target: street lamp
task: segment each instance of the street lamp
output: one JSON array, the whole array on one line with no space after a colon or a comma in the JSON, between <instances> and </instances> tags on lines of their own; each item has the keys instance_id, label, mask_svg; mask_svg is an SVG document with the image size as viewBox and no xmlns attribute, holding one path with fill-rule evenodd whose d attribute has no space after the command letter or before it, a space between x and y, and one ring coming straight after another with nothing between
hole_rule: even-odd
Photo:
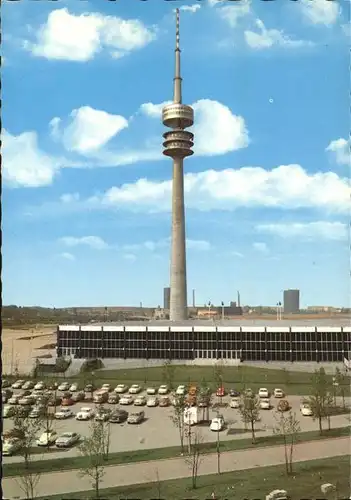
<instances>
[{"instance_id":1,"label":"street lamp","mask_svg":"<svg viewBox=\"0 0 351 500\"><path fill-rule=\"evenodd\" d=\"M208 314L210 320L211 317L211 301L209 301L208 304Z\"/></svg>"},{"instance_id":2,"label":"street lamp","mask_svg":"<svg viewBox=\"0 0 351 500\"><path fill-rule=\"evenodd\" d=\"M56 412L56 408L57 398L57 394L58 384L56 381L53 385L54 389L54 415Z\"/></svg>"},{"instance_id":3,"label":"street lamp","mask_svg":"<svg viewBox=\"0 0 351 500\"><path fill-rule=\"evenodd\" d=\"M224 320L224 303L222 300L221 304L222 308L222 320Z\"/></svg>"}]
</instances>

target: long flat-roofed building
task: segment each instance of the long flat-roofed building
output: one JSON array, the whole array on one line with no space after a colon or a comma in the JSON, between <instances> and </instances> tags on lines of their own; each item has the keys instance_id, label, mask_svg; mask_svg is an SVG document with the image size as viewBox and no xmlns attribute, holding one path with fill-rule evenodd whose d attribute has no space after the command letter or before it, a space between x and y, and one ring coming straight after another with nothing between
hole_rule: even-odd
<instances>
[{"instance_id":1,"label":"long flat-roofed building","mask_svg":"<svg viewBox=\"0 0 351 500\"><path fill-rule=\"evenodd\" d=\"M239 320L219 321L215 324L210 321L186 321L177 323L166 321L159 321L138 323L87 325L62 325L57 327L57 356L72 356L83 359L88 358L142 359L149 360L197 360L201 361L217 359L243 361L290 361L340 362L349 357L351 349L351 328L349 320L337 321L332 325L322 321L315 320L290 323L287 319L280 321Z\"/></svg>"}]
</instances>

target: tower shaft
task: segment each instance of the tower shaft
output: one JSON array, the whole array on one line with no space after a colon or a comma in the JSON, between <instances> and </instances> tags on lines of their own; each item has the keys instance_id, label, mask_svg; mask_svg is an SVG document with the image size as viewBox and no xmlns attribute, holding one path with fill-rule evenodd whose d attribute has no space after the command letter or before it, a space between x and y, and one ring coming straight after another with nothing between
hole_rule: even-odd
<instances>
[{"instance_id":1,"label":"tower shaft","mask_svg":"<svg viewBox=\"0 0 351 500\"><path fill-rule=\"evenodd\" d=\"M185 217L184 188L183 158L173 158L173 167L172 206L172 222L171 245L171 249L170 304L170 319L174 321L179 321L187 319L187 291L186 268L186 248Z\"/></svg>"}]
</instances>

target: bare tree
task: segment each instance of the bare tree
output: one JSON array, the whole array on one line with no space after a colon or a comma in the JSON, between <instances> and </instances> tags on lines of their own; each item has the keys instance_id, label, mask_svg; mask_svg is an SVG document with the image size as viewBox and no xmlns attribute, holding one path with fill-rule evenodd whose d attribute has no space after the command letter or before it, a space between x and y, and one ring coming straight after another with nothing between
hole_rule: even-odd
<instances>
[{"instance_id":1,"label":"bare tree","mask_svg":"<svg viewBox=\"0 0 351 500\"><path fill-rule=\"evenodd\" d=\"M260 414L260 401L257 395L250 396L244 393L243 393L241 397L240 405L238 409L241 416L241 418L245 425L249 424L251 428L252 438L252 443L254 444L256 443L255 430L255 425L258 420L259 422Z\"/></svg>"},{"instance_id":2,"label":"bare tree","mask_svg":"<svg viewBox=\"0 0 351 500\"><path fill-rule=\"evenodd\" d=\"M300 424L296 417L296 414L290 410L286 415L282 412L277 411L274 417L276 421L276 427L273 429L275 434L283 437L284 447L285 460L286 472L288 475L293 473L293 453L295 445L296 444L299 432L301 431Z\"/></svg>"},{"instance_id":3,"label":"bare tree","mask_svg":"<svg viewBox=\"0 0 351 500\"><path fill-rule=\"evenodd\" d=\"M220 388L224 387L223 386L223 365L222 360L219 360L215 365L213 371L213 375L216 386L216 391ZM222 395L218 395L219 402L223 401L222 400Z\"/></svg>"},{"instance_id":4,"label":"bare tree","mask_svg":"<svg viewBox=\"0 0 351 500\"><path fill-rule=\"evenodd\" d=\"M329 408L331 404L332 400L330 389L330 385L324 369L325 368L321 368L315 371L312 378L312 390L310 395L303 401L310 405L313 414L313 418L318 420L320 433L321 435L323 432L323 427L322 423L324 419L328 418Z\"/></svg>"},{"instance_id":5,"label":"bare tree","mask_svg":"<svg viewBox=\"0 0 351 500\"><path fill-rule=\"evenodd\" d=\"M185 430L184 415L184 411L187 405L186 402L186 395L175 395L175 399L173 407L173 413L170 417L172 422L178 429L180 441L181 450L181 454L185 453L184 452L184 444Z\"/></svg>"},{"instance_id":6,"label":"bare tree","mask_svg":"<svg viewBox=\"0 0 351 500\"><path fill-rule=\"evenodd\" d=\"M171 390L174 388L174 382L176 367L172 362L171 360L167 360L164 364L162 368L162 375L163 379L167 385L168 385Z\"/></svg>"},{"instance_id":7,"label":"bare tree","mask_svg":"<svg viewBox=\"0 0 351 500\"><path fill-rule=\"evenodd\" d=\"M105 457L106 455L104 431L105 432L104 426L100 422L92 421L90 427L90 435L82 441L78 448L82 456L86 457L86 465L81 468L80 475L90 477L92 480L92 485L95 491L96 500L100 498L100 487L105 471Z\"/></svg>"},{"instance_id":8,"label":"bare tree","mask_svg":"<svg viewBox=\"0 0 351 500\"><path fill-rule=\"evenodd\" d=\"M335 370L334 383L335 381L336 392L340 394L342 398L342 403L344 409L345 407L345 392L346 378L345 374L341 372L341 370L337 367Z\"/></svg>"},{"instance_id":9,"label":"bare tree","mask_svg":"<svg viewBox=\"0 0 351 500\"><path fill-rule=\"evenodd\" d=\"M203 378L200 385L199 392L199 396L202 401L203 407L202 405L203 410L203 414L202 416L204 421L210 421L209 414L211 403L212 395L211 390L207 381Z\"/></svg>"},{"instance_id":10,"label":"bare tree","mask_svg":"<svg viewBox=\"0 0 351 500\"><path fill-rule=\"evenodd\" d=\"M192 489L196 489L197 485L197 481L199 469L202 461L202 449L201 445L203 442L203 438L198 430L193 433L194 435L194 439L191 445L190 453L186 456L185 460L189 467L191 471L192 477Z\"/></svg>"},{"instance_id":11,"label":"bare tree","mask_svg":"<svg viewBox=\"0 0 351 500\"><path fill-rule=\"evenodd\" d=\"M160 480L158 468L155 469L156 479L156 484L158 496L158 500L161 500L161 482Z\"/></svg>"}]
</instances>

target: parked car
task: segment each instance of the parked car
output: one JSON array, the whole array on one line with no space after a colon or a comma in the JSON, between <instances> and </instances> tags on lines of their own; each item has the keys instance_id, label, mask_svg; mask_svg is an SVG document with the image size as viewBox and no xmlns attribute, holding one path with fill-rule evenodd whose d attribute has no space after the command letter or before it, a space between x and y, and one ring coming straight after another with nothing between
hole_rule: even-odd
<instances>
[{"instance_id":1,"label":"parked car","mask_svg":"<svg viewBox=\"0 0 351 500\"><path fill-rule=\"evenodd\" d=\"M109 420L110 423L122 423L126 421L128 417L128 412L124 410L116 410L111 413Z\"/></svg>"},{"instance_id":2,"label":"parked car","mask_svg":"<svg viewBox=\"0 0 351 500\"><path fill-rule=\"evenodd\" d=\"M8 380L4 379L2 379L1 384L2 389L9 388L11 384L10 383Z\"/></svg>"},{"instance_id":3,"label":"parked car","mask_svg":"<svg viewBox=\"0 0 351 500\"><path fill-rule=\"evenodd\" d=\"M176 390L175 394L181 396L186 394L186 386L184 385L179 385Z\"/></svg>"},{"instance_id":4,"label":"parked car","mask_svg":"<svg viewBox=\"0 0 351 500\"><path fill-rule=\"evenodd\" d=\"M238 397L240 396L240 392L234 389L230 389L229 393L230 397Z\"/></svg>"},{"instance_id":5,"label":"parked car","mask_svg":"<svg viewBox=\"0 0 351 500\"><path fill-rule=\"evenodd\" d=\"M61 383L58 387L58 390L64 392L69 390L70 388L70 383L66 382Z\"/></svg>"},{"instance_id":6,"label":"parked car","mask_svg":"<svg viewBox=\"0 0 351 500\"><path fill-rule=\"evenodd\" d=\"M8 399L7 403L13 405L17 405L20 399L20 396L18 394L14 394Z\"/></svg>"},{"instance_id":7,"label":"parked car","mask_svg":"<svg viewBox=\"0 0 351 500\"><path fill-rule=\"evenodd\" d=\"M94 391L95 389L94 385L92 384L86 384L84 388L84 392L90 393Z\"/></svg>"},{"instance_id":8,"label":"parked car","mask_svg":"<svg viewBox=\"0 0 351 500\"><path fill-rule=\"evenodd\" d=\"M244 396L249 397L253 397L254 394L251 388L247 388L244 392Z\"/></svg>"},{"instance_id":9,"label":"parked car","mask_svg":"<svg viewBox=\"0 0 351 500\"><path fill-rule=\"evenodd\" d=\"M51 431L47 432L44 432L36 442L37 446L46 446L55 444L55 442L58 437L57 432L55 431Z\"/></svg>"},{"instance_id":10,"label":"parked car","mask_svg":"<svg viewBox=\"0 0 351 500\"><path fill-rule=\"evenodd\" d=\"M80 434L79 434L75 432L66 432L62 434L57 438L55 443L56 447L61 448L68 448L72 446L80 441Z\"/></svg>"},{"instance_id":11,"label":"parked car","mask_svg":"<svg viewBox=\"0 0 351 500\"><path fill-rule=\"evenodd\" d=\"M35 402L35 398L32 396L28 396L28 395L23 397L18 400L18 404L23 406L28 405L33 405Z\"/></svg>"},{"instance_id":12,"label":"parked car","mask_svg":"<svg viewBox=\"0 0 351 500\"><path fill-rule=\"evenodd\" d=\"M98 421L108 421L111 414L111 410L108 408L100 408L95 415L95 420Z\"/></svg>"},{"instance_id":13,"label":"parked car","mask_svg":"<svg viewBox=\"0 0 351 500\"><path fill-rule=\"evenodd\" d=\"M278 411L282 412L289 411L290 407L289 402L287 400L283 399L279 401L277 408Z\"/></svg>"},{"instance_id":14,"label":"parked car","mask_svg":"<svg viewBox=\"0 0 351 500\"><path fill-rule=\"evenodd\" d=\"M122 393L124 393L128 391L128 386L124 384L118 384L115 389L115 392L119 394Z\"/></svg>"},{"instance_id":15,"label":"parked car","mask_svg":"<svg viewBox=\"0 0 351 500\"><path fill-rule=\"evenodd\" d=\"M16 410L15 410L14 406L6 405L4 406L3 407L3 415L2 413L3 418L10 418L15 415Z\"/></svg>"},{"instance_id":16,"label":"parked car","mask_svg":"<svg viewBox=\"0 0 351 500\"><path fill-rule=\"evenodd\" d=\"M218 432L224 429L225 423L223 416L219 415L219 416L212 419L210 425L210 430L212 431L216 431Z\"/></svg>"},{"instance_id":17,"label":"parked car","mask_svg":"<svg viewBox=\"0 0 351 500\"><path fill-rule=\"evenodd\" d=\"M140 395L135 398L134 403L135 406L142 406L146 405L147 401L146 397Z\"/></svg>"},{"instance_id":18,"label":"parked car","mask_svg":"<svg viewBox=\"0 0 351 500\"><path fill-rule=\"evenodd\" d=\"M13 437L14 438L9 438L4 440L2 450L2 455L5 456L10 456L14 454L21 449L23 445L23 441L21 439Z\"/></svg>"},{"instance_id":19,"label":"parked car","mask_svg":"<svg viewBox=\"0 0 351 500\"><path fill-rule=\"evenodd\" d=\"M263 409L271 409L271 403L269 398L262 398L260 401L260 408Z\"/></svg>"},{"instance_id":20,"label":"parked car","mask_svg":"<svg viewBox=\"0 0 351 500\"><path fill-rule=\"evenodd\" d=\"M86 394L82 391L78 391L73 394L72 397L73 402L75 402L84 401L85 395Z\"/></svg>"},{"instance_id":21,"label":"parked car","mask_svg":"<svg viewBox=\"0 0 351 500\"><path fill-rule=\"evenodd\" d=\"M261 398L269 398L269 392L267 388L260 388L258 392L258 396Z\"/></svg>"},{"instance_id":22,"label":"parked car","mask_svg":"<svg viewBox=\"0 0 351 500\"><path fill-rule=\"evenodd\" d=\"M37 406L33 406L28 416L28 417L32 419L37 418L45 414L45 410L46 410L45 406L39 405L35 405Z\"/></svg>"},{"instance_id":23,"label":"parked car","mask_svg":"<svg viewBox=\"0 0 351 500\"><path fill-rule=\"evenodd\" d=\"M165 396L167 397L161 397L159 401L159 406L162 407L168 407L170 405L170 401L169 397Z\"/></svg>"},{"instance_id":24,"label":"parked car","mask_svg":"<svg viewBox=\"0 0 351 500\"><path fill-rule=\"evenodd\" d=\"M203 407L208 407L209 403L209 398L205 396L200 395L197 400L197 406L200 407L205 408Z\"/></svg>"},{"instance_id":25,"label":"parked car","mask_svg":"<svg viewBox=\"0 0 351 500\"><path fill-rule=\"evenodd\" d=\"M283 398L284 396L284 392L279 388L275 388L274 391L274 397L277 398Z\"/></svg>"},{"instance_id":26,"label":"parked car","mask_svg":"<svg viewBox=\"0 0 351 500\"><path fill-rule=\"evenodd\" d=\"M102 389L101 389L95 393L93 397L93 399L94 403L99 404L107 403L108 399L108 392Z\"/></svg>"},{"instance_id":27,"label":"parked car","mask_svg":"<svg viewBox=\"0 0 351 500\"><path fill-rule=\"evenodd\" d=\"M129 394L136 394L140 393L142 389L140 385L136 384L133 384L129 389Z\"/></svg>"},{"instance_id":28,"label":"parked car","mask_svg":"<svg viewBox=\"0 0 351 500\"><path fill-rule=\"evenodd\" d=\"M94 417L95 413L92 407L82 407L78 413L76 415L76 420L89 420Z\"/></svg>"},{"instance_id":29,"label":"parked car","mask_svg":"<svg viewBox=\"0 0 351 500\"><path fill-rule=\"evenodd\" d=\"M240 408L240 402L239 398L232 398L229 405L231 409L232 408L235 409Z\"/></svg>"},{"instance_id":30,"label":"parked car","mask_svg":"<svg viewBox=\"0 0 351 500\"><path fill-rule=\"evenodd\" d=\"M225 395L225 390L224 386L220 386L222 387L218 387L216 391L216 396L220 397L224 397Z\"/></svg>"},{"instance_id":31,"label":"parked car","mask_svg":"<svg viewBox=\"0 0 351 500\"><path fill-rule=\"evenodd\" d=\"M28 417L30 412L31 412L32 407L28 405L29 406L19 406L16 411L16 416L23 418L24 418Z\"/></svg>"},{"instance_id":32,"label":"parked car","mask_svg":"<svg viewBox=\"0 0 351 500\"><path fill-rule=\"evenodd\" d=\"M27 390L29 390L34 389L35 383L33 381L29 380L27 381L23 384L22 389Z\"/></svg>"},{"instance_id":33,"label":"parked car","mask_svg":"<svg viewBox=\"0 0 351 500\"><path fill-rule=\"evenodd\" d=\"M300 406L300 410L302 415L305 416L313 416L313 412L311 406L307 403L302 403Z\"/></svg>"},{"instance_id":34,"label":"parked car","mask_svg":"<svg viewBox=\"0 0 351 500\"><path fill-rule=\"evenodd\" d=\"M124 394L120 399L119 404L122 405L129 405L133 403L133 399L132 395L128 394Z\"/></svg>"},{"instance_id":35,"label":"parked car","mask_svg":"<svg viewBox=\"0 0 351 500\"><path fill-rule=\"evenodd\" d=\"M145 417L145 415L144 411L138 411L140 412L136 412L130 413L127 419L127 423L130 424L138 424L144 421Z\"/></svg>"},{"instance_id":36,"label":"parked car","mask_svg":"<svg viewBox=\"0 0 351 500\"><path fill-rule=\"evenodd\" d=\"M169 390L169 389L168 385L164 385L166 384L162 385L161 385L158 390L158 394L163 395L164 395L168 394Z\"/></svg>"},{"instance_id":37,"label":"parked car","mask_svg":"<svg viewBox=\"0 0 351 500\"><path fill-rule=\"evenodd\" d=\"M155 395L157 392L156 388L152 387L148 387L146 390L147 395Z\"/></svg>"},{"instance_id":38,"label":"parked car","mask_svg":"<svg viewBox=\"0 0 351 500\"><path fill-rule=\"evenodd\" d=\"M44 390L46 386L44 382L42 381L40 381L36 383L34 387L34 390Z\"/></svg>"},{"instance_id":39,"label":"parked car","mask_svg":"<svg viewBox=\"0 0 351 500\"><path fill-rule=\"evenodd\" d=\"M113 392L111 392L108 397L108 404L117 404L119 401L119 395L117 393Z\"/></svg>"},{"instance_id":40,"label":"parked car","mask_svg":"<svg viewBox=\"0 0 351 500\"><path fill-rule=\"evenodd\" d=\"M79 388L78 383L72 383L69 388L70 393L71 392L75 392L79 390Z\"/></svg>"},{"instance_id":41,"label":"parked car","mask_svg":"<svg viewBox=\"0 0 351 500\"><path fill-rule=\"evenodd\" d=\"M16 381L10 386L14 389L19 389L24 385L25 381L26 380L20 379Z\"/></svg>"},{"instance_id":42,"label":"parked car","mask_svg":"<svg viewBox=\"0 0 351 500\"><path fill-rule=\"evenodd\" d=\"M159 402L158 398L156 396L154 397L149 397L146 404L147 404L148 407L154 407L158 406Z\"/></svg>"},{"instance_id":43,"label":"parked car","mask_svg":"<svg viewBox=\"0 0 351 500\"><path fill-rule=\"evenodd\" d=\"M108 383L104 383L101 388L102 391L110 392L112 389L110 384Z\"/></svg>"},{"instance_id":44,"label":"parked car","mask_svg":"<svg viewBox=\"0 0 351 500\"><path fill-rule=\"evenodd\" d=\"M55 412L54 417L56 419L66 419L71 417L74 415L73 411L69 408L65 407L63 407L58 410L58 411Z\"/></svg>"},{"instance_id":45,"label":"parked car","mask_svg":"<svg viewBox=\"0 0 351 500\"><path fill-rule=\"evenodd\" d=\"M72 406L74 403L74 401L71 396L64 396L61 401L61 405L64 406Z\"/></svg>"}]
</instances>

